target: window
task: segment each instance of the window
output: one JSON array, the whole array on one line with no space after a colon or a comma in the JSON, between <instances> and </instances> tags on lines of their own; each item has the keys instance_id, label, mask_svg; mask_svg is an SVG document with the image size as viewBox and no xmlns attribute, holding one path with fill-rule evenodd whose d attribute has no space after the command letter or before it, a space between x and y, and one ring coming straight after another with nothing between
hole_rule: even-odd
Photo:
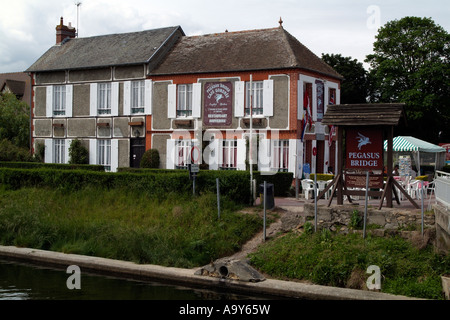
<instances>
[{"instance_id":1,"label":"window","mask_svg":"<svg viewBox=\"0 0 450 320\"><path fill-rule=\"evenodd\" d=\"M135 82L131 82L131 113L133 114L140 113L144 113L145 109L145 81L133 81Z\"/></svg>"},{"instance_id":2,"label":"window","mask_svg":"<svg viewBox=\"0 0 450 320\"><path fill-rule=\"evenodd\" d=\"M65 140L61 139L54 139L53 142L53 163L58 163L62 164L65 163Z\"/></svg>"},{"instance_id":3,"label":"window","mask_svg":"<svg viewBox=\"0 0 450 320\"><path fill-rule=\"evenodd\" d=\"M286 172L288 171L289 161L289 141L287 140L275 140L274 142L273 140L272 167L277 171Z\"/></svg>"},{"instance_id":4,"label":"window","mask_svg":"<svg viewBox=\"0 0 450 320\"><path fill-rule=\"evenodd\" d=\"M98 85L97 106L99 115L107 114L111 114L111 83L102 83Z\"/></svg>"},{"instance_id":5,"label":"window","mask_svg":"<svg viewBox=\"0 0 450 320\"><path fill-rule=\"evenodd\" d=\"M98 140L97 160L97 164L99 165L103 165L104 166L106 171L110 171L111 169L111 140Z\"/></svg>"},{"instance_id":6,"label":"window","mask_svg":"<svg viewBox=\"0 0 450 320\"><path fill-rule=\"evenodd\" d=\"M331 105L335 105L336 103L336 89L332 88L330 88L329 91L329 100L328 104Z\"/></svg>"},{"instance_id":7,"label":"window","mask_svg":"<svg viewBox=\"0 0 450 320\"><path fill-rule=\"evenodd\" d=\"M222 162L219 167L223 170L236 170L237 168L237 140L223 140L222 143Z\"/></svg>"},{"instance_id":8,"label":"window","mask_svg":"<svg viewBox=\"0 0 450 320\"><path fill-rule=\"evenodd\" d=\"M55 116L59 116L63 115L63 117L66 113L66 87L64 86L54 86L53 89L53 115Z\"/></svg>"},{"instance_id":9,"label":"window","mask_svg":"<svg viewBox=\"0 0 450 320\"><path fill-rule=\"evenodd\" d=\"M188 169L189 158L189 154L191 147L191 141L187 140L178 140L175 145L176 149L176 155L175 168L178 169Z\"/></svg>"},{"instance_id":10,"label":"window","mask_svg":"<svg viewBox=\"0 0 450 320\"><path fill-rule=\"evenodd\" d=\"M250 81L246 83L246 96L245 115L248 116L250 115L250 111L251 107L253 111L252 115L263 115L263 81L259 81L255 82L252 82L253 99L251 99ZM252 101L252 105L251 106L251 101Z\"/></svg>"},{"instance_id":11,"label":"window","mask_svg":"<svg viewBox=\"0 0 450 320\"><path fill-rule=\"evenodd\" d=\"M188 117L192 116L193 86L192 84L186 84L177 86L178 92L177 115L177 117Z\"/></svg>"}]
</instances>

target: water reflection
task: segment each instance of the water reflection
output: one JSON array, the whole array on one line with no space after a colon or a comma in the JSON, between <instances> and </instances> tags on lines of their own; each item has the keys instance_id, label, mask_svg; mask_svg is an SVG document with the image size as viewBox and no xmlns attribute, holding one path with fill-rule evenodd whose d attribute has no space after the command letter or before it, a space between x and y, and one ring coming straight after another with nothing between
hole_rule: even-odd
<instances>
[{"instance_id":1,"label":"water reflection","mask_svg":"<svg viewBox=\"0 0 450 320\"><path fill-rule=\"evenodd\" d=\"M63 270L59 270L0 260L0 300L207 300L230 299L247 299L251 297L229 294L225 294L188 288L155 283L134 281L85 273L81 269L81 290L69 290L65 284L70 275Z\"/></svg>"}]
</instances>

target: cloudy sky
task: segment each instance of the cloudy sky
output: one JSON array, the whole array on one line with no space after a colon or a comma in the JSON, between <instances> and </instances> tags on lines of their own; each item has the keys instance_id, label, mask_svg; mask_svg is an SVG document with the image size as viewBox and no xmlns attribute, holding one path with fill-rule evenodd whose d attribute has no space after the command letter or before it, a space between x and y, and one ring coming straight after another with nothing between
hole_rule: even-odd
<instances>
[{"instance_id":1,"label":"cloudy sky","mask_svg":"<svg viewBox=\"0 0 450 320\"><path fill-rule=\"evenodd\" d=\"M228 0L224 1L208 0L12 0L0 0L0 73L24 71L48 49L55 44L55 29L62 15L65 23L71 22L74 27L79 27L79 37L85 37L115 33L131 32L156 28L180 25L188 36L221 32L246 30L277 27L280 16L283 21L283 27L318 56L324 53L333 53L351 57L363 63L366 55L371 53L377 29L387 22L407 16L429 17L450 33L450 5L448 0L312 0ZM79 26L77 22L77 1L82 3L79 7Z\"/></svg>"}]
</instances>

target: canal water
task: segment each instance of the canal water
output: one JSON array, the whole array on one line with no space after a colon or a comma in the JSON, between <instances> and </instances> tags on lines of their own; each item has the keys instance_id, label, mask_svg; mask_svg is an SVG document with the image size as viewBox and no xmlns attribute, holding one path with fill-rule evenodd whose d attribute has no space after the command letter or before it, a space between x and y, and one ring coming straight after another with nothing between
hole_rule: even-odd
<instances>
[{"instance_id":1,"label":"canal water","mask_svg":"<svg viewBox=\"0 0 450 320\"><path fill-rule=\"evenodd\" d=\"M252 297L227 293L222 293L206 290L200 290L178 286L168 285L155 282L143 282L86 273L81 270L80 289L68 289L66 282L71 275L62 270L3 260L0 259L0 300L222 300L261 299Z\"/></svg>"}]
</instances>

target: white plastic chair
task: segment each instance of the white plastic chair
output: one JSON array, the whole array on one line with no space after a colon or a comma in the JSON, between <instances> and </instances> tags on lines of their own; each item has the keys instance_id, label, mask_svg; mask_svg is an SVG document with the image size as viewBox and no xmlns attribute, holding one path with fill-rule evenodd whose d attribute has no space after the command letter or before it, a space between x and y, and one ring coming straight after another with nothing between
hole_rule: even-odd
<instances>
[{"instance_id":1,"label":"white plastic chair","mask_svg":"<svg viewBox=\"0 0 450 320\"><path fill-rule=\"evenodd\" d=\"M419 180L414 180L408 184L408 193L411 198L416 199L421 199L420 197L420 193L421 181Z\"/></svg>"},{"instance_id":2,"label":"white plastic chair","mask_svg":"<svg viewBox=\"0 0 450 320\"><path fill-rule=\"evenodd\" d=\"M310 199L309 195L310 191L313 197L314 193L314 181L310 179L302 179L301 182L302 188L304 193L305 199ZM317 187L317 191L318 193L318 189Z\"/></svg>"}]
</instances>

